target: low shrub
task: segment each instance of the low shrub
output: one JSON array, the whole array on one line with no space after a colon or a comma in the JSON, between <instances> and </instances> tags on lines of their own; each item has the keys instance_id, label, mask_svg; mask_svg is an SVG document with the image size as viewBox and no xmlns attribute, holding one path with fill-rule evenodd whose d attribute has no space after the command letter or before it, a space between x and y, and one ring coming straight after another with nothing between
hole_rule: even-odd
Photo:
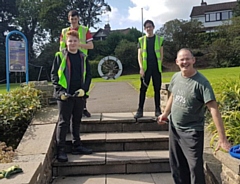
<instances>
[{"instance_id":1,"label":"low shrub","mask_svg":"<svg viewBox=\"0 0 240 184\"><path fill-rule=\"evenodd\" d=\"M98 63L100 62L95 60L93 61L88 62L90 63L91 70L92 78L96 78L100 77L98 71Z\"/></svg>"},{"instance_id":2,"label":"low shrub","mask_svg":"<svg viewBox=\"0 0 240 184\"><path fill-rule=\"evenodd\" d=\"M20 87L15 89L8 93L4 94L0 94L0 129L1 141L5 142L7 145L11 145L14 148L16 148L24 133L26 129L31 121L33 116L37 109L41 108L40 99L41 91L38 90L29 85L28 85L21 88Z\"/></svg>"},{"instance_id":3,"label":"low shrub","mask_svg":"<svg viewBox=\"0 0 240 184\"><path fill-rule=\"evenodd\" d=\"M225 80L221 81L217 88L216 87L215 92L217 95L217 100L219 104L219 108L222 115L222 117L224 124L227 138L233 145L240 144L240 91L240 78L238 79L239 80L230 78ZM207 127L207 128L211 133L213 136L211 139L210 145L215 148L215 144L218 139L218 133L214 123L210 118L209 114L207 117L209 123Z\"/></svg>"}]
</instances>

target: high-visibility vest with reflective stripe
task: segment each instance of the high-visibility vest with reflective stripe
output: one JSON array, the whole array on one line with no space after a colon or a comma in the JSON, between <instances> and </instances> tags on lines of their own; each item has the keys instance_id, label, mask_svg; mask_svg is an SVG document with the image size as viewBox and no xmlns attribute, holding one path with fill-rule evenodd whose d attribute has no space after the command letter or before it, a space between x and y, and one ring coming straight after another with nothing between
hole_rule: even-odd
<instances>
[{"instance_id":1,"label":"high-visibility vest with reflective stripe","mask_svg":"<svg viewBox=\"0 0 240 184\"><path fill-rule=\"evenodd\" d=\"M63 88L68 89L69 85L68 87L69 80L68 82L69 76L65 76L65 73L64 72L66 68L67 62L67 55L64 55L63 52L58 52L54 55L56 56L60 55L61 62L60 66L58 70L58 75L59 79L58 84L62 86ZM83 73L83 83L85 82L86 72L86 58L84 55L84 63L83 68L84 66Z\"/></svg>"},{"instance_id":2,"label":"high-visibility vest with reflective stripe","mask_svg":"<svg viewBox=\"0 0 240 184\"><path fill-rule=\"evenodd\" d=\"M157 59L159 72L162 72L162 65L161 56L161 52L160 52L163 41L163 37L158 37L160 36L155 35L155 39L154 48ZM140 45L142 52L142 62L144 71L148 70L147 69L147 42L146 38L148 37L144 36L142 37L140 37L139 40Z\"/></svg>"},{"instance_id":3,"label":"high-visibility vest with reflective stripe","mask_svg":"<svg viewBox=\"0 0 240 184\"><path fill-rule=\"evenodd\" d=\"M80 25L79 26L78 31L79 35L80 43L85 44L86 42L86 36L88 29L87 27ZM60 52L61 50L66 48L66 34L70 29L70 27L62 29L62 40L60 42ZM79 48L86 56L88 51L87 49Z\"/></svg>"}]
</instances>

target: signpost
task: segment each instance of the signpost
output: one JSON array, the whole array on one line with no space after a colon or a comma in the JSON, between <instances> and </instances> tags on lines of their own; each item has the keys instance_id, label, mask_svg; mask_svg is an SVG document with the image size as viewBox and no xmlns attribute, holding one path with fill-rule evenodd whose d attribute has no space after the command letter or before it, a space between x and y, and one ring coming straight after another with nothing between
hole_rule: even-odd
<instances>
[{"instance_id":1,"label":"signpost","mask_svg":"<svg viewBox=\"0 0 240 184\"><path fill-rule=\"evenodd\" d=\"M28 83L28 45L27 40L24 34L18 31L12 31L7 35L6 40L6 71L7 87L7 91L11 90L10 89L10 81L9 76L10 72L25 72L26 76L26 83ZM24 41L17 41L9 40L9 39L12 34L17 34L21 35Z\"/></svg>"}]
</instances>

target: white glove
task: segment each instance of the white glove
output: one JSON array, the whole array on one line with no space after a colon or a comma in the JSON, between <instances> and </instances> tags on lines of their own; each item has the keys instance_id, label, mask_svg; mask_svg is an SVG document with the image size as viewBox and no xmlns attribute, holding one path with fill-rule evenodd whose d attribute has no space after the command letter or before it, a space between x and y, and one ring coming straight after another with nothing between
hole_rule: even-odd
<instances>
[{"instance_id":1,"label":"white glove","mask_svg":"<svg viewBox=\"0 0 240 184\"><path fill-rule=\"evenodd\" d=\"M83 89L80 89L75 92L75 93L77 97L82 97L86 94L85 93Z\"/></svg>"},{"instance_id":2,"label":"white glove","mask_svg":"<svg viewBox=\"0 0 240 184\"><path fill-rule=\"evenodd\" d=\"M62 100L67 100L69 98L69 94L68 96L65 92L63 95L62 93L60 97L61 99Z\"/></svg>"}]
</instances>

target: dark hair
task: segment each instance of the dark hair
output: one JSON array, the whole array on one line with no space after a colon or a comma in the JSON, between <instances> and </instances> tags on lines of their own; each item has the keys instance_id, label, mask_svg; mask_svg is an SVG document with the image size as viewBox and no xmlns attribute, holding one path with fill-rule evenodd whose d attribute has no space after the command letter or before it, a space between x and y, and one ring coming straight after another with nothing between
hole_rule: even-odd
<instances>
[{"instance_id":1,"label":"dark hair","mask_svg":"<svg viewBox=\"0 0 240 184\"><path fill-rule=\"evenodd\" d=\"M144 22L144 26L145 28L147 23L148 24L149 23L150 25L151 23L154 28L155 26L152 20L147 20Z\"/></svg>"},{"instance_id":2,"label":"dark hair","mask_svg":"<svg viewBox=\"0 0 240 184\"><path fill-rule=\"evenodd\" d=\"M70 12L69 10L68 17L72 16L72 17L76 16L79 17L78 12L75 10L71 10Z\"/></svg>"}]
</instances>

